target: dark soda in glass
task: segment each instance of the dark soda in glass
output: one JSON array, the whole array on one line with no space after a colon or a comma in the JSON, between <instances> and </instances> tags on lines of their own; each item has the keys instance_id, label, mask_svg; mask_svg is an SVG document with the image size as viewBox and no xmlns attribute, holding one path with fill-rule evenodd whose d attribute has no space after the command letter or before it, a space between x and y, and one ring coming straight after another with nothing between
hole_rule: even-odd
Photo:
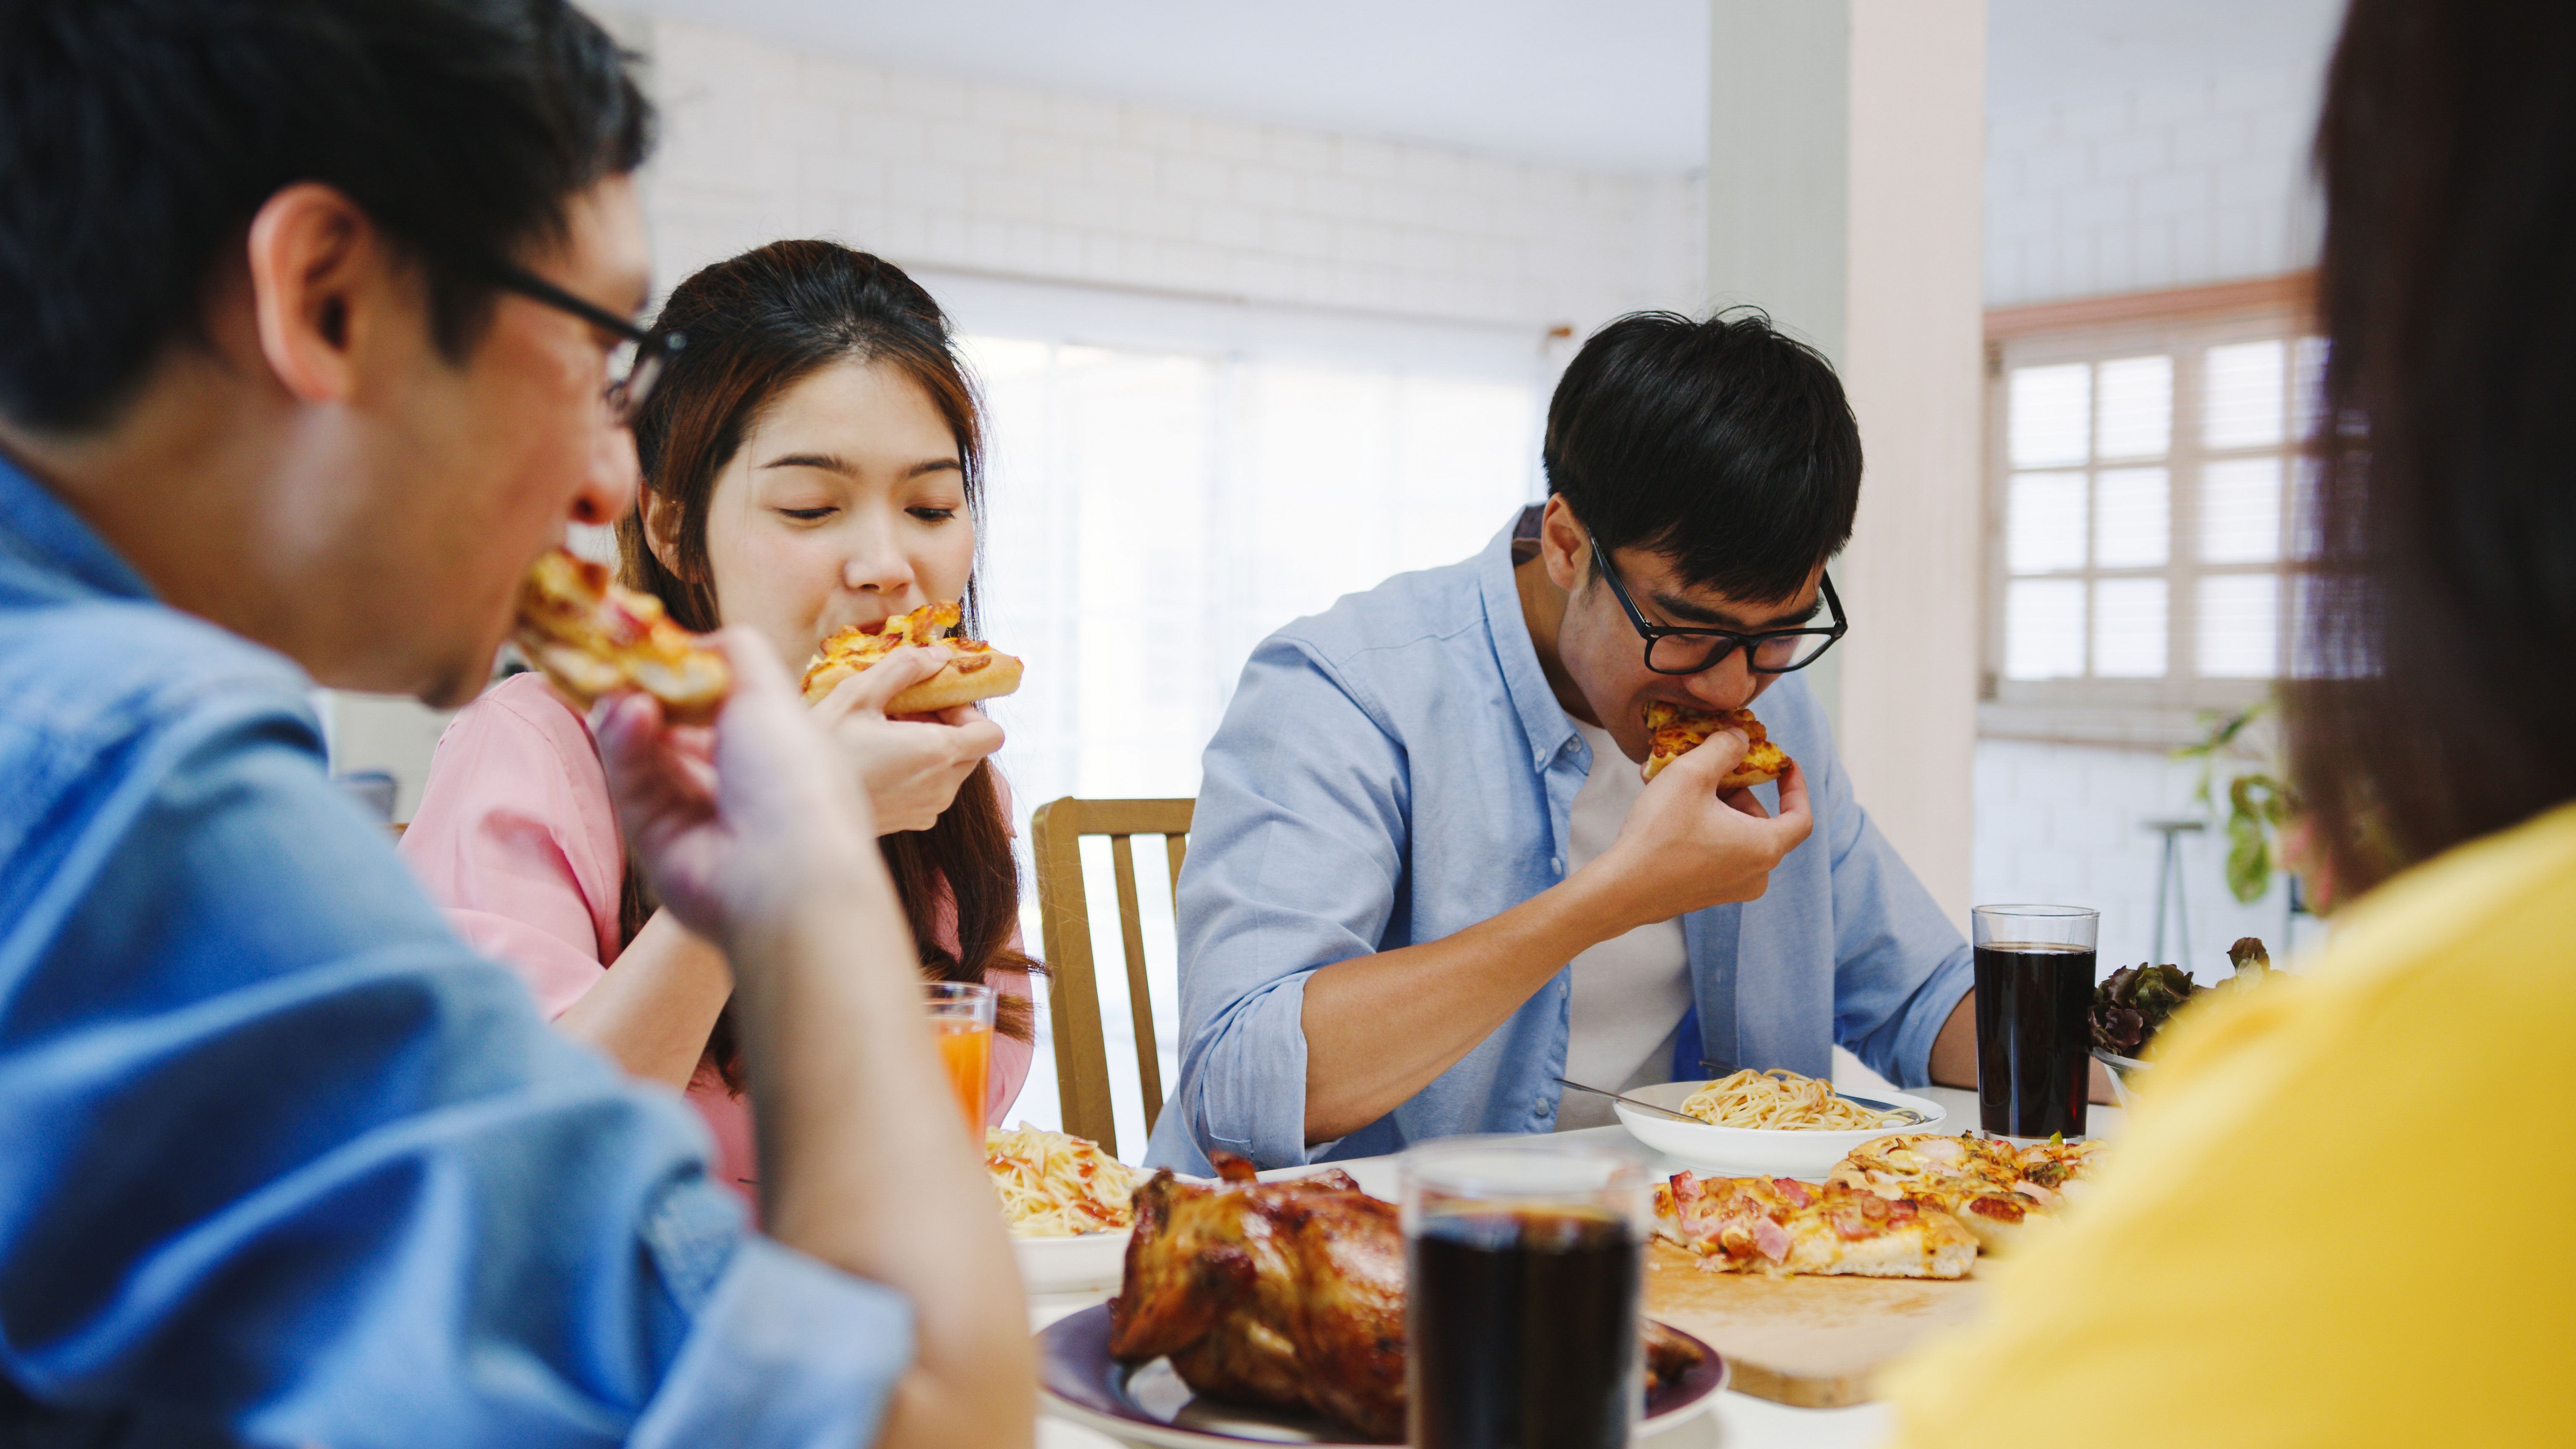
<instances>
[{"instance_id":1,"label":"dark soda in glass","mask_svg":"<svg viewBox=\"0 0 2576 1449\"><path fill-rule=\"evenodd\" d=\"M1408 1240L1408 1385L1411 1444L1420 1449L1618 1449L1626 1444L1643 1402L1639 1333L1643 1246L1631 1224L1615 1214L1582 1210L1476 1208L1423 1216Z\"/></svg>"},{"instance_id":2,"label":"dark soda in glass","mask_svg":"<svg viewBox=\"0 0 2576 1449\"><path fill-rule=\"evenodd\" d=\"M2088 1011L2095 984L2096 951L2091 945L1980 941L1974 949L1980 1118L1986 1132L2024 1138L2076 1137L2085 1133L2090 1068Z\"/></svg>"}]
</instances>

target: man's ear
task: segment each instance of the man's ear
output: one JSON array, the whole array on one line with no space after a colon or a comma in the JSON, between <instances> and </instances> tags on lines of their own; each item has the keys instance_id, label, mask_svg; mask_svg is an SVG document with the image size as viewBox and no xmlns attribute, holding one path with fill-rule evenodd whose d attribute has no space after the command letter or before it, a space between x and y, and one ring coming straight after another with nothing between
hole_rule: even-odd
<instances>
[{"instance_id":1,"label":"man's ear","mask_svg":"<svg viewBox=\"0 0 2576 1449\"><path fill-rule=\"evenodd\" d=\"M1589 575L1591 555L1588 535L1561 494L1550 494L1539 522L1538 540L1541 559L1551 582L1570 593Z\"/></svg>"},{"instance_id":2,"label":"man's ear","mask_svg":"<svg viewBox=\"0 0 2576 1449\"><path fill-rule=\"evenodd\" d=\"M346 401L359 389L359 359L372 330L385 325L384 309L404 280L382 232L360 207L339 190L319 183L301 182L282 188L261 205L248 227L246 253L259 341L265 359L285 389L300 402Z\"/></svg>"}]
</instances>

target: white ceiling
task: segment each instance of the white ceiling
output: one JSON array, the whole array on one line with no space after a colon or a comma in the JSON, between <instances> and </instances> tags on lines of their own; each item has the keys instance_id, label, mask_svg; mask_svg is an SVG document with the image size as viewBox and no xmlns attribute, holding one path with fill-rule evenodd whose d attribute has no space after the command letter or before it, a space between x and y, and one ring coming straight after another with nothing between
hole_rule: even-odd
<instances>
[{"instance_id":1,"label":"white ceiling","mask_svg":"<svg viewBox=\"0 0 2576 1449\"><path fill-rule=\"evenodd\" d=\"M1704 163L1709 0L1059 0L605 0L611 6L697 21L901 68L1025 83L1249 119L1432 142L1601 169L1674 172ZM2321 65L2342 8L2339 0L1990 0L1989 108L2011 107L2286 65Z\"/></svg>"},{"instance_id":2,"label":"white ceiling","mask_svg":"<svg viewBox=\"0 0 2576 1449\"><path fill-rule=\"evenodd\" d=\"M1603 169L1680 170L1698 166L1705 150L1707 0L1013 0L622 0L634 8L787 39L902 68L1029 83L1203 112L1362 134L1425 140Z\"/></svg>"}]
</instances>

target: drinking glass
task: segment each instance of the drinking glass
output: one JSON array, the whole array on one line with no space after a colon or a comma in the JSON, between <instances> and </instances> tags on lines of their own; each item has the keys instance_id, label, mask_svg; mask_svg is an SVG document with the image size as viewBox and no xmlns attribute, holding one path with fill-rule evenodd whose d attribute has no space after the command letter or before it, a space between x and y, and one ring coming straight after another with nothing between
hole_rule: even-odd
<instances>
[{"instance_id":1,"label":"drinking glass","mask_svg":"<svg viewBox=\"0 0 2576 1449\"><path fill-rule=\"evenodd\" d=\"M1986 1132L2018 1138L2077 1137L2085 1133L2090 1069L2088 1012L2095 983L2098 912L2086 907L2000 904L1973 908L1973 933L1980 1118Z\"/></svg>"},{"instance_id":2,"label":"drinking glass","mask_svg":"<svg viewBox=\"0 0 2576 1449\"><path fill-rule=\"evenodd\" d=\"M928 1007L943 1063L979 1152L985 1137L985 1103L996 1008L995 992L982 984L942 982L925 986Z\"/></svg>"},{"instance_id":3,"label":"drinking glass","mask_svg":"<svg viewBox=\"0 0 2576 1449\"><path fill-rule=\"evenodd\" d=\"M1627 1445L1644 1403L1640 1327L1644 1249L1653 1229L1646 1171L1637 1157L1595 1145L1525 1137L1469 1137L1429 1143L1406 1152L1399 1167L1407 1265L1409 1443L1419 1449L1613 1449Z\"/></svg>"}]
</instances>

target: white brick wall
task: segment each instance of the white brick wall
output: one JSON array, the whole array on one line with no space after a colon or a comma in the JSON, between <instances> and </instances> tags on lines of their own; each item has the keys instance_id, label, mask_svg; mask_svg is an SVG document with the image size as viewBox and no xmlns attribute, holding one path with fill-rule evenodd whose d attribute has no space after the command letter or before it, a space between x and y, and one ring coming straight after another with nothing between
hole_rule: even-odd
<instances>
[{"instance_id":1,"label":"white brick wall","mask_svg":"<svg viewBox=\"0 0 2576 1449\"><path fill-rule=\"evenodd\" d=\"M2313 67L2243 73L2203 83L1991 112L1987 140L1986 304L2000 306L2272 276L2310 265L2316 241L2316 208L2305 176L2320 87ZM1976 899L2092 904L2102 910L2103 969L2145 960L2151 948L2160 839L2140 826L2148 818L2187 814L2197 768L2148 751L1986 739L1977 746L1974 884ZM2222 951L2239 935L2256 934L2281 951L2285 905L2281 886L2254 906L2238 906L2222 881L2223 840L2214 821L2206 834L2183 837L2184 873L2192 927L2190 948L2167 951L2204 980L2227 970ZM2317 933L2314 921L2301 918L2301 941Z\"/></svg>"},{"instance_id":2,"label":"white brick wall","mask_svg":"<svg viewBox=\"0 0 2576 1449\"><path fill-rule=\"evenodd\" d=\"M2161 837L2142 828L2146 818L2190 816L2198 766L2156 752L1986 739L1977 745L1974 889L1977 901L2088 905L2102 911L2099 963L2103 971L2147 960L2153 941ZM2205 983L2228 972L2224 949L2241 935L2260 936L2278 956L2317 937L2318 923L2302 916L2295 944L2285 936L2286 888L2279 882L2253 906L2237 904L2221 874L2225 847L2219 821L2201 835L2182 837L2182 872L2192 934L2187 951L2175 940L2170 922L2166 955Z\"/></svg>"},{"instance_id":3,"label":"white brick wall","mask_svg":"<svg viewBox=\"0 0 2576 1449\"><path fill-rule=\"evenodd\" d=\"M2245 73L2185 86L2140 90L2080 101L1998 110L1990 114L1987 147L1986 301L1989 307L2275 275L2309 265L2317 233L2305 164L2319 95L2319 75L2305 66Z\"/></svg>"},{"instance_id":4,"label":"white brick wall","mask_svg":"<svg viewBox=\"0 0 2576 1449\"><path fill-rule=\"evenodd\" d=\"M978 270L1046 280L1165 289L1273 303L1581 330L1636 306L1696 306L1702 265L1697 178L1591 173L1457 150L1227 120L1028 88L901 72L672 21L645 28L666 116L665 145L647 180L660 269L667 280L776 236L830 235L909 265Z\"/></svg>"},{"instance_id":5,"label":"white brick wall","mask_svg":"<svg viewBox=\"0 0 2576 1449\"><path fill-rule=\"evenodd\" d=\"M705 263L780 237L828 235L909 265L1188 293L1272 304L1585 332L1618 313L1643 307L1697 308L1704 265L1699 177L1584 172L1466 151L1240 122L1037 89L897 71L681 22L610 14L621 39L652 57L651 84L664 109L663 148L644 179L659 281L665 288ZM442 719L407 701L339 696L334 706L336 767L391 769L401 784L398 819L410 815Z\"/></svg>"}]
</instances>

